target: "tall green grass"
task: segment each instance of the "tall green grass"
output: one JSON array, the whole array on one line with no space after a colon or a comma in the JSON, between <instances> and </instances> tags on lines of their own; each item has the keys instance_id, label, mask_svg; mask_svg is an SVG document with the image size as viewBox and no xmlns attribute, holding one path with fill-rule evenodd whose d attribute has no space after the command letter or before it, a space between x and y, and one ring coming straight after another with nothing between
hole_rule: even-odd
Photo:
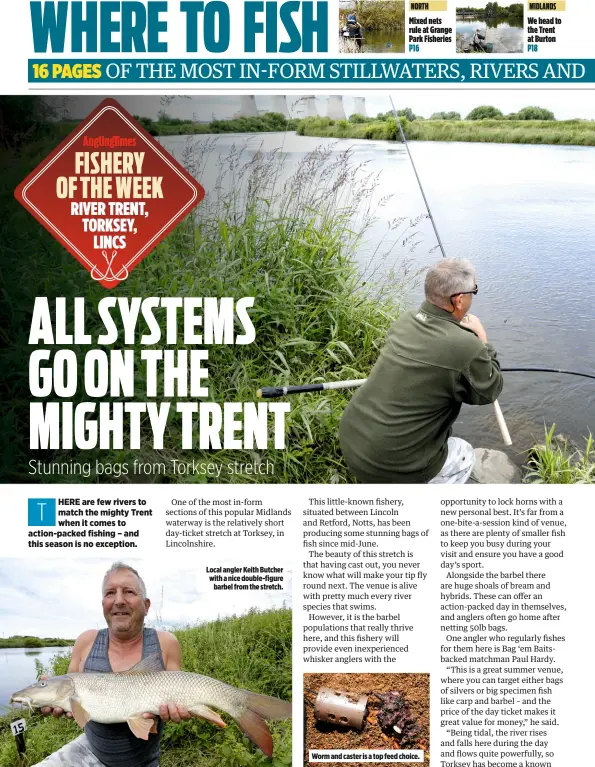
<instances>
[{"instance_id":1,"label":"tall green grass","mask_svg":"<svg viewBox=\"0 0 595 767\"><path fill-rule=\"evenodd\" d=\"M539 144L595 146L595 121L572 120L564 121L538 120L511 120L507 119L487 120L424 120L404 121L403 125L407 140ZM398 139L396 121L389 119L385 121L370 120L363 123L353 123L346 120L331 120L322 116L302 119L298 124L296 130L299 135L342 138L385 140L394 140Z\"/></svg>"},{"instance_id":2,"label":"tall green grass","mask_svg":"<svg viewBox=\"0 0 595 767\"><path fill-rule=\"evenodd\" d=\"M401 299L416 274L406 256L415 245L418 220L394 219L389 226L390 243L378 247L367 267L357 264L354 256L374 221L373 196L376 178L354 163L349 151L337 154L328 148L311 151L291 173L283 173L285 159L278 153L257 153L248 160L239 146L222 159L218 179L209 183L206 199L110 296L255 296L251 317L256 329L256 342L247 346L209 346L209 399L216 402L254 402L259 386L365 377L375 360L389 324L398 315ZM337 433L339 420L350 393L296 397L286 421L286 450L182 451L180 415L174 413L166 433L166 450L152 450L148 424L142 424L141 451L29 451L28 333L35 295L67 297L85 296L88 308L87 332L96 336L101 328L94 308L106 292L11 196L14 188L51 148L44 142L24 147L18 155L5 153L0 189L0 229L5 245L0 268L5 301L0 329L6 344L0 363L3 391L1 428L3 481L52 481L54 477L30 477L27 462L31 458L48 463L73 460L94 463L96 459L130 464L134 458L148 462L178 458L220 464L273 461L275 474L261 477L223 473L220 481L310 483L352 481L340 454ZM207 142L196 152L190 143L183 161L200 180L210 150ZM392 262L400 264L378 286L376 269ZM142 391L143 370L137 369L137 390ZM79 476L62 476L60 481L86 481ZM185 482L205 481L203 476L190 475Z\"/></svg>"},{"instance_id":3,"label":"tall green grass","mask_svg":"<svg viewBox=\"0 0 595 767\"><path fill-rule=\"evenodd\" d=\"M174 631L182 647L182 670L200 673L255 692L291 699L291 609L283 608L264 612L253 611L242 617L235 617ZM275 745L272 763L244 737L234 722L224 715L229 725L224 731L198 718L178 724L167 722L162 739L161 767L218 767L222 765L252 767L285 767L291 763L291 721L269 723ZM0 718L0 766L5 767L27 767L38 762L81 733L79 727L65 716L58 720L35 713L25 714L28 724L26 737L28 761L23 765L18 762L15 744L9 727L10 721L24 716L21 709ZM49 669L38 666L38 675L48 672L52 675L67 673L69 655L54 660Z\"/></svg>"},{"instance_id":4,"label":"tall green grass","mask_svg":"<svg viewBox=\"0 0 595 767\"><path fill-rule=\"evenodd\" d=\"M555 438L555 423L548 431L546 427L544 443L535 445L528 453L528 458L523 479L527 483L548 484L595 484L595 441L591 433L585 441L585 446L583 450L571 446L565 438Z\"/></svg>"}]
</instances>

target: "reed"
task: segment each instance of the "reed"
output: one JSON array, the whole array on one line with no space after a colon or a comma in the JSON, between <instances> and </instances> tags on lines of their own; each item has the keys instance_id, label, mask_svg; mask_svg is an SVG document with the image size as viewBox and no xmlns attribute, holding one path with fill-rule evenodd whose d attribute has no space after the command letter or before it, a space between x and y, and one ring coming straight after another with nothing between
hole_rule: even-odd
<instances>
[{"instance_id":1,"label":"reed","mask_svg":"<svg viewBox=\"0 0 595 767\"><path fill-rule=\"evenodd\" d=\"M570 445L566 439L555 436L555 423L548 431L546 427L544 442L536 445L528 451L524 477L524 482L540 484L595 484L595 441L591 433L585 440L585 447L581 450Z\"/></svg>"}]
</instances>

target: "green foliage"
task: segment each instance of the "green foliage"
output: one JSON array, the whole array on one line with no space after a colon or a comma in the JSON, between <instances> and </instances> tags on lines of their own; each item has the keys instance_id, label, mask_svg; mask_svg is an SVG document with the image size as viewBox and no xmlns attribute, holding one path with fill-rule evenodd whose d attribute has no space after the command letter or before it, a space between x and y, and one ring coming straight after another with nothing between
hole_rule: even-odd
<instances>
[{"instance_id":1,"label":"green foliage","mask_svg":"<svg viewBox=\"0 0 595 767\"><path fill-rule=\"evenodd\" d=\"M457 12L465 11L470 12L479 18L495 19L518 18L523 19L524 7L522 3L517 3L501 6L497 2L488 2L485 7L476 8L471 6L467 7L458 7Z\"/></svg>"},{"instance_id":2,"label":"green foliage","mask_svg":"<svg viewBox=\"0 0 595 767\"><path fill-rule=\"evenodd\" d=\"M519 119L516 114L494 119L468 120L457 119L458 113L434 113L429 121L417 118L414 122L401 118L407 140L512 143L548 144L595 146L595 121L579 120L557 121L553 119L535 120ZM363 123L344 123L340 129L326 118L310 118L300 121L297 131L300 135L381 140L401 140L393 114L389 112ZM446 120L444 115L452 115L456 116Z\"/></svg>"},{"instance_id":3,"label":"green foliage","mask_svg":"<svg viewBox=\"0 0 595 767\"><path fill-rule=\"evenodd\" d=\"M352 113L348 119L348 121L352 124L358 124L365 123L369 121L368 118L361 114L356 113Z\"/></svg>"},{"instance_id":4,"label":"green foliage","mask_svg":"<svg viewBox=\"0 0 595 767\"><path fill-rule=\"evenodd\" d=\"M12 96L0 96L0 146L18 146L22 143L48 134L52 132L51 120L57 115L50 101L39 96Z\"/></svg>"},{"instance_id":5,"label":"green foliage","mask_svg":"<svg viewBox=\"0 0 595 767\"><path fill-rule=\"evenodd\" d=\"M133 115L133 116L152 136L156 136L160 134L160 129L156 122L150 118L145 116Z\"/></svg>"},{"instance_id":6,"label":"green foliage","mask_svg":"<svg viewBox=\"0 0 595 767\"><path fill-rule=\"evenodd\" d=\"M352 11L356 10L358 23L365 29L369 30L384 29L402 29L405 25L405 5L404 0L354 0L352 8L339 8L339 26L345 25L347 17Z\"/></svg>"},{"instance_id":7,"label":"green foliage","mask_svg":"<svg viewBox=\"0 0 595 767\"><path fill-rule=\"evenodd\" d=\"M280 113L266 113L265 115L254 117L240 117L229 120L213 120L208 126L209 132L214 133L243 132L263 132L284 131L288 129L288 120Z\"/></svg>"},{"instance_id":8,"label":"green foliage","mask_svg":"<svg viewBox=\"0 0 595 767\"><path fill-rule=\"evenodd\" d=\"M439 112L433 113L429 119L432 120L452 120L456 121L461 120L461 116L459 112L453 111L446 112L446 111Z\"/></svg>"},{"instance_id":9,"label":"green foliage","mask_svg":"<svg viewBox=\"0 0 595 767\"><path fill-rule=\"evenodd\" d=\"M545 429L545 439L543 444L536 445L529 451L524 481L529 483L548 484L595 484L595 442L591 434L586 440L585 450L581 451L570 447L566 439L554 436L555 428L555 423L549 430Z\"/></svg>"},{"instance_id":10,"label":"green foliage","mask_svg":"<svg viewBox=\"0 0 595 767\"><path fill-rule=\"evenodd\" d=\"M279 113L267 113L261 116L251 117L244 117L221 120L213 120L209 123L199 123L186 119L174 118L161 111L157 121L147 117L141 117L135 114L135 117L151 135L157 136L176 135L191 135L211 133L260 132L271 132L295 130L298 120L289 120Z\"/></svg>"},{"instance_id":11,"label":"green foliage","mask_svg":"<svg viewBox=\"0 0 595 767\"><path fill-rule=\"evenodd\" d=\"M467 115L466 120L473 120L496 119L501 118L504 114L500 110L492 106L480 106L475 108Z\"/></svg>"},{"instance_id":12,"label":"green foliage","mask_svg":"<svg viewBox=\"0 0 595 767\"><path fill-rule=\"evenodd\" d=\"M233 617L174 631L181 644L183 670L204 674L255 692L291 699L291 655L292 627L291 610L282 608L263 612L252 611L242 617ZM270 723L274 744L274 757L272 763L245 737L229 717L224 714L229 726L222 731L200 718L177 724L170 722L165 725L162 741L161 767L241 767L287 767L291 762L291 721ZM28 714L27 755L31 764L35 764L80 734L78 726L65 716L58 720L35 713ZM24 715L16 709L0 719L0 764L4 767L20 767L9 725L11 721ZM68 664L68 658L52 659L49 668L39 671L53 675L65 673L64 663Z\"/></svg>"},{"instance_id":13,"label":"green foliage","mask_svg":"<svg viewBox=\"0 0 595 767\"><path fill-rule=\"evenodd\" d=\"M408 107L404 109L397 110L397 115L400 117L404 117L408 122L412 122L416 120L416 116L411 109ZM394 118L392 111L389 116Z\"/></svg>"},{"instance_id":14,"label":"green foliage","mask_svg":"<svg viewBox=\"0 0 595 767\"><path fill-rule=\"evenodd\" d=\"M407 107L403 109L397 110L397 115L405 119L410 122L417 120L418 118L412 110L411 108ZM375 119L378 121L386 121L390 119L394 120L394 114L392 110L390 110L385 113L379 113Z\"/></svg>"},{"instance_id":15,"label":"green foliage","mask_svg":"<svg viewBox=\"0 0 595 767\"><path fill-rule=\"evenodd\" d=\"M555 120L554 114L549 110L540 107L530 106L522 109L516 114L516 119L521 120L538 120L551 121Z\"/></svg>"},{"instance_id":16,"label":"green foliage","mask_svg":"<svg viewBox=\"0 0 595 767\"><path fill-rule=\"evenodd\" d=\"M74 645L74 640L54 638L43 638L15 635L7 638L0 638L0 648L19 648L42 647L63 647Z\"/></svg>"}]
</instances>

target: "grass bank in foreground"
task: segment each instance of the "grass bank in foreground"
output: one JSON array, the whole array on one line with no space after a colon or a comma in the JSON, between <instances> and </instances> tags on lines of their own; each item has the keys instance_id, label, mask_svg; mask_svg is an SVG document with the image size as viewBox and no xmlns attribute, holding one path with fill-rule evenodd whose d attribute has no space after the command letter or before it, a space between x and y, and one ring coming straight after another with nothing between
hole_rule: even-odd
<instances>
[{"instance_id":1,"label":"grass bank in foreground","mask_svg":"<svg viewBox=\"0 0 595 767\"><path fill-rule=\"evenodd\" d=\"M407 140L454 142L477 142L595 146L595 121L572 120L566 121L538 120L420 120L408 121L401 118ZM298 135L347 139L400 140L397 123L394 119L362 121L332 120L326 117L314 117L301 120L296 129Z\"/></svg>"},{"instance_id":2,"label":"grass bank in foreground","mask_svg":"<svg viewBox=\"0 0 595 767\"><path fill-rule=\"evenodd\" d=\"M238 687L291 700L291 609L280 609L263 612L252 612L242 617L234 617L174 632L180 641L183 669L219 679ZM229 717L223 715L229 725L224 731L199 718L178 724L167 722L162 740L161 767L265 767L287 767L291 762L291 721L273 722L269 726L273 734L275 756L272 762L253 746ZM15 710L0 719L0 766L5 767L27 767L38 762L81 733L78 725L64 717L58 720L35 713L26 715L28 727L26 737L28 762L19 763L9 723L23 715L22 709ZM66 673L69 661L67 657L58 659L48 671L53 675ZM37 672L44 673L40 666Z\"/></svg>"},{"instance_id":3,"label":"grass bank in foreground","mask_svg":"<svg viewBox=\"0 0 595 767\"><path fill-rule=\"evenodd\" d=\"M348 153L315 148L291 173L281 167L286 160L277 153L256 153L248 162L240 149L231 148L229 156L222 158L221 178L210 181L207 197L189 217L133 271L128 279L109 293L116 297L176 296L256 296L251 316L256 330L256 342L249 345L209 345L209 400L216 402L255 402L258 387L308 381L362 378L368 374L406 288L389 277L378 290L371 273L356 262L355 253L373 218L370 200L375 179L359 172ZM338 420L351 393L293 398L286 422L286 448L260 450L181 450L181 414L172 413L164 451L154 452L148 423L141 428L141 450L59 450L29 451L28 333L35 296L64 296L71 307L75 296L85 296L87 311L86 331L96 338L103 329L95 309L106 289L91 280L87 272L14 200L13 189L53 146L41 141L0 157L4 171L0 180L0 225L5 243L0 267L7 290L1 325L7 347L2 352L2 474L4 481L51 482L57 475L30 475L29 460L40 460L44 466L73 461L90 464L91 476L61 475L61 481L95 481L95 460L130 466L135 459L147 463L189 459L223 467L219 482L253 482L318 483L353 481L342 460L337 437ZM271 461L275 473L259 477L227 471L235 461L246 464ZM199 180L210 150L207 141L182 159ZM138 399L142 401L144 371L139 362L136 372ZM412 237L417 222L403 222L400 232ZM205 482L204 473L186 476L188 482ZM399 232L393 232L392 248L400 246ZM75 348L80 361L88 348ZM136 360L140 360L141 345L136 341ZM354 233L355 220L363 222ZM81 390L75 405L85 397ZM171 481L171 475L154 481Z\"/></svg>"},{"instance_id":4,"label":"grass bank in foreground","mask_svg":"<svg viewBox=\"0 0 595 767\"><path fill-rule=\"evenodd\" d=\"M555 435L555 424L548 430L546 429L544 442L533 447L528 453L528 458L524 476L524 481L528 483L549 484L595 484L595 441L591 433L585 440L585 448L580 448L571 444L567 439L559 435Z\"/></svg>"}]
</instances>

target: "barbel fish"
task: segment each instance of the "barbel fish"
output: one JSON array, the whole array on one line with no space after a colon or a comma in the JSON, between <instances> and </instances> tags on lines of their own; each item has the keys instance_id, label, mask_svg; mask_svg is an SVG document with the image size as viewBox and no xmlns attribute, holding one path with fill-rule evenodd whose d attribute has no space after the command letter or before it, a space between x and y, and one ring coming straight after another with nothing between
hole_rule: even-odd
<instances>
[{"instance_id":1,"label":"barbel fish","mask_svg":"<svg viewBox=\"0 0 595 767\"><path fill-rule=\"evenodd\" d=\"M132 732L139 738L148 739L150 731L155 732L154 719L143 718L143 713L159 714L160 705L170 702L186 707L190 713L208 720L221 727L226 727L225 721L209 707L218 708L231 716L249 739L268 757L273 756L273 742L266 720L285 719L291 717L291 703L275 698L236 688L218 680L195 673L179 671L163 671L157 655L152 655L127 671L111 673L71 673L42 680L13 694L10 701L36 708L45 706L60 707L71 713L78 725L83 728L90 720L105 724L127 722Z\"/></svg>"}]
</instances>

